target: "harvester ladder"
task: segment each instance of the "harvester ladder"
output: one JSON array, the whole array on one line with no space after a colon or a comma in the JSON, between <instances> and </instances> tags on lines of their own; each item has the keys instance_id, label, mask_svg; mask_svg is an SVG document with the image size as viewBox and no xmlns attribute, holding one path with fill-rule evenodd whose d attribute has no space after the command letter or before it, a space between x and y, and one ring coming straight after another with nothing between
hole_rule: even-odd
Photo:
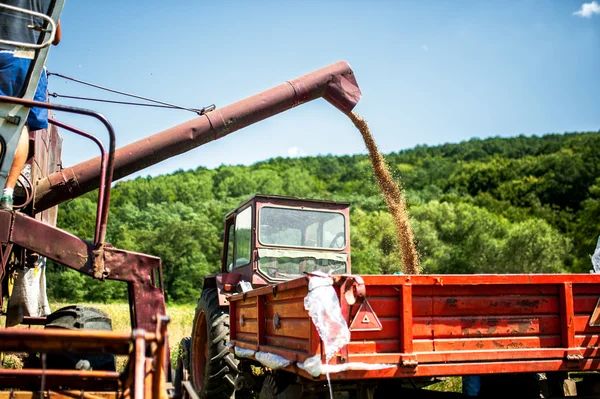
<instances>
[{"instance_id":1,"label":"harvester ladder","mask_svg":"<svg viewBox=\"0 0 600 399\"><path fill-rule=\"evenodd\" d=\"M50 5L49 15L42 14L28 10L0 3L0 11L8 10L14 12L39 17L48 23L48 28L40 30L40 37L37 44L10 41L0 38L0 45L14 46L16 55L32 59L27 78L25 82L21 97L25 99L32 100L34 96L46 61L50 46L56 35L56 26L63 8L65 0L53 0ZM26 122L29 110L26 106L13 103L0 103L0 187L4 187L14 156L21 132ZM33 29L30 25L28 28Z\"/></svg>"}]
</instances>

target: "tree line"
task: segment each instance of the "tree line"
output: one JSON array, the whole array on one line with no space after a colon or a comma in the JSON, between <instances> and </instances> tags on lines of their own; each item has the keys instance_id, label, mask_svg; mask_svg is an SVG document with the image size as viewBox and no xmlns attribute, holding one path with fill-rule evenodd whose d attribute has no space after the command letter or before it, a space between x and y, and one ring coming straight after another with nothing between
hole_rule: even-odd
<instances>
[{"instance_id":1,"label":"tree line","mask_svg":"<svg viewBox=\"0 0 600 399\"><path fill-rule=\"evenodd\" d=\"M600 133L570 133L528 137L475 139L455 144L417 147L384 155L394 178L405 191L423 273L588 273L592 266L588 255L593 253L600 230ZM214 169L201 168L154 177L142 177L117 183L112 191L107 240L116 247L161 256L167 300L182 303L196 300L201 289L203 275L219 270L224 215L255 193L347 201L351 203L351 239L353 272L364 274L391 273L402 270L394 226L376 182L367 155L324 156L298 158L274 158L248 166L223 165ZM112 301L126 298L124 285L116 282L101 283L57 265L48 267L48 287L51 298L73 301ZM89 193L59 206L58 226L85 239L92 239L97 193Z\"/></svg>"}]
</instances>

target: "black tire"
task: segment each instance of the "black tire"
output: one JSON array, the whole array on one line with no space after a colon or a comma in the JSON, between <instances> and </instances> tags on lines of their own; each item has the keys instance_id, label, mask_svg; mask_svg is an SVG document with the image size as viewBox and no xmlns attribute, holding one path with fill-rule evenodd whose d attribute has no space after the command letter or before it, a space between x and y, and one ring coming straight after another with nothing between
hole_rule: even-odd
<instances>
[{"instance_id":1,"label":"black tire","mask_svg":"<svg viewBox=\"0 0 600 399\"><path fill-rule=\"evenodd\" d=\"M291 379L286 376L282 375L268 374L265 378L260 392L259 399L298 399L302 397L302 385L292 382Z\"/></svg>"},{"instance_id":2,"label":"black tire","mask_svg":"<svg viewBox=\"0 0 600 399\"><path fill-rule=\"evenodd\" d=\"M184 391L182 384L189 379L189 361L191 346L191 337L185 337L180 341L179 350L179 354L173 380L175 394L175 398L182 398Z\"/></svg>"},{"instance_id":3,"label":"black tire","mask_svg":"<svg viewBox=\"0 0 600 399\"><path fill-rule=\"evenodd\" d=\"M51 329L88 330L101 330L112 331L112 323L109 315L100 309L88 306L78 305L70 305L57 310L47 317L45 328ZM73 369L111 371L116 371L116 363L115 356L107 354L101 355L94 355L72 353L63 355L55 354L47 354L47 368L52 369Z\"/></svg>"},{"instance_id":4,"label":"black tire","mask_svg":"<svg viewBox=\"0 0 600 399\"><path fill-rule=\"evenodd\" d=\"M235 396L235 382L238 375L238 362L230 351L227 345L229 341L229 318L228 309L220 306L216 288L207 288L202 291L196 310L192 332L190 357L189 361L190 379L194 388L201 398L229 399Z\"/></svg>"}]
</instances>

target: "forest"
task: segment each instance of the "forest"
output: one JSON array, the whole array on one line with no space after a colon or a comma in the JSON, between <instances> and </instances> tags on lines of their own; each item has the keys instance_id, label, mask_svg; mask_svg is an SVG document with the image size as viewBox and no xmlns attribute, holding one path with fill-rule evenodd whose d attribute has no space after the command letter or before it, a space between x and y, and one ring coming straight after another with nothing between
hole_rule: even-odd
<instances>
[{"instance_id":1,"label":"forest","mask_svg":"<svg viewBox=\"0 0 600 399\"><path fill-rule=\"evenodd\" d=\"M600 232L600 132L479 139L436 146L421 146L384 155L391 173L405 192L422 273L589 273L592 268L590 256L594 251ZM188 303L198 299L204 275L218 271L225 214L255 193L344 201L351 202L351 253L353 274L387 274L402 270L394 225L378 187L367 155L324 156L298 158L274 158L248 166L223 165L214 169L200 168L154 177L142 177L116 183L112 191L107 240L116 247L159 256L162 260L166 298L170 303ZM48 268L48 294L54 300L106 302L126 300L126 286L121 283L96 281L58 265L50 264ZM58 226L86 240L93 237L97 193L93 192L59 206Z\"/></svg>"}]
</instances>

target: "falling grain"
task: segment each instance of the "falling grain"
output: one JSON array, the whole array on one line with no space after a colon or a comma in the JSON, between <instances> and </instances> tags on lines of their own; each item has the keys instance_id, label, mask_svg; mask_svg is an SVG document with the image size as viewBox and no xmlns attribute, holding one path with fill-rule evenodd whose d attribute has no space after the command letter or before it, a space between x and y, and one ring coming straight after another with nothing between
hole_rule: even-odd
<instances>
[{"instance_id":1,"label":"falling grain","mask_svg":"<svg viewBox=\"0 0 600 399\"><path fill-rule=\"evenodd\" d=\"M414 244L413 234L406 209L406 201L404 196L398 186L394 181L387 167L384 159L380 153L374 140L366 121L356 113L352 112L348 115L352 121L361 133L369 153L375 175L395 224L401 251L404 273L409 274L418 274L418 256L416 248Z\"/></svg>"}]
</instances>

